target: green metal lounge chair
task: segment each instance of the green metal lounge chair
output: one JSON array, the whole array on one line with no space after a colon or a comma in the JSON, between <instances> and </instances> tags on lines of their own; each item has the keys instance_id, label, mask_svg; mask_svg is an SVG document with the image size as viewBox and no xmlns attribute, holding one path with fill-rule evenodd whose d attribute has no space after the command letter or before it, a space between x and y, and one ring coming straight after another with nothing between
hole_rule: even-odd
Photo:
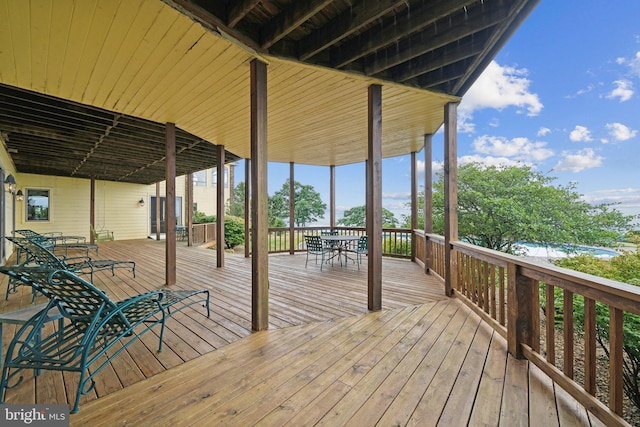
<instances>
[{"instance_id":1,"label":"green metal lounge chair","mask_svg":"<svg viewBox=\"0 0 640 427\"><path fill-rule=\"evenodd\" d=\"M160 326L158 351L162 350L163 336L166 318L194 304L203 304L209 317L209 290L163 290L150 292L120 301L112 301L103 291L69 271L31 267L0 267L0 272L35 288L50 299L45 309L28 320L17 332L8 347L0 382L0 403L3 403L5 390L19 385L24 380L20 372L24 369L34 369L35 376L42 370L78 372L80 376L79 384L71 412L78 412L80 396L91 392L95 385L94 377L113 359L143 334L156 326ZM46 314L55 309L63 316L62 327L42 337L44 323L50 320Z\"/></svg>"},{"instance_id":2,"label":"green metal lounge chair","mask_svg":"<svg viewBox=\"0 0 640 427\"><path fill-rule=\"evenodd\" d=\"M95 260L87 256L77 257L59 257L54 254L48 249L32 239L5 237L10 241L14 243L22 253L26 255L26 260L19 265L25 266L29 265L61 270L65 270L73 272L78 275L84 275L88 274L90 277L90 282L93 282L93 273L97 271L110 270L114 276L116 268L125 268L132 272L134 278L135 276L135 261ZM8 299L10 292L16 293L17 287L20 283L11 279L6 292L6 299Z\"/></svg>"},{"instance_id":3,"label":"green metal lounge chair","mask_svg":"<svg viewBox=\"0 0 640 427\"><path fill-rule=\"evenodd\" d=\"M38 233L32 230L26 229L15 230L16 233L28 239L33 240L55 253L57 249L65 250L64 251L66 257L69 249L82 249L86 251L86 256L92 248L98 255L98 247L96 244L86 243L86 238L81 236L66 236L59 232L43 233ZM18 262L20 262L20 254L18 254Z\"/></svg>"}]
</instances>

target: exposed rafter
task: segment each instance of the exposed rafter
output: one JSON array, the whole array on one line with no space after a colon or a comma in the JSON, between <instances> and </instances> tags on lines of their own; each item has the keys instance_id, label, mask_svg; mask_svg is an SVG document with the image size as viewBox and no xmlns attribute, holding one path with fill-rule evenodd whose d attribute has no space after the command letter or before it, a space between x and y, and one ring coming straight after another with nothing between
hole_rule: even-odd
<instances>
[{"instance_id":1,"label":"exposed rafter","mask_svg":"<svg viewBox=\"0 0 640 427\"><path fill-rule=\"evenodd\" d=\"M453 16L448 23L444 24L445 28L435 24L424 30L395 45L391 46L378 54L367 59L364 72L368 75L375 75L390 68L404 63L436 49L440 48L485 29L500 24L507 16L507 12L501 9L484 12L481 5L471 11Z\"/></svg>"},{"instance_id":2,"label":"exposed rafter","mask_svg":"<svg viewBox=\"0 0 640 427\"><path fill-rule=\"evenodd\" d=\"M229 10L227 14L227 25L232 28L248 14L261 0L242 0L235 2L231 3Z\"/></svg>"},{"instance_id":3,"label":"exposed rafter","mask_svg":"<svg viewBox=\"0 0 640 427\"><path fill-rule=\"evenodd\" d=\"M313 16L319 12L334 0L314 0L307 2L294 2L286 9L281 13L272 19L264 26L262 38L262 48L267 49L280 40Z\"/></svg>"},{"instance_id":4,"label":"exposed rafter","mask_svg":"<svg viewBox=\"0 0 640 427\"><path fill-rule=\"evenodd\" d=\"M299 59L305 60L334 45L363 27L375 21L393 10L406 1L390 0L380 0L376 2L365 1L363 0L343 12L325 26L320 28L300 41L299 50Z\"/></svg>"},{"instance_id":5,"label":"exposed rafter","mask_svg":"<svg viewBox=\"0 0 640 427\"><path fill-rule=\"evenodd\" d=\"M477 0L437 0L415 10L410 9L401 17L393 20L386 25L376 26L331 50L331 63L333 67L339 68L390 45L426 28L430 25L452 13L461 10Z\"/></svg>"}]
</instances>

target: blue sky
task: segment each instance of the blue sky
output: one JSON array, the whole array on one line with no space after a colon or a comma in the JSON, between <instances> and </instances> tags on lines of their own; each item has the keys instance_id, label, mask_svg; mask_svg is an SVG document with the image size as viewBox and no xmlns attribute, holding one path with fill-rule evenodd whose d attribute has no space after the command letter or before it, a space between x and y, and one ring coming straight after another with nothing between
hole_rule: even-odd
<instances>
[{"instance_id":1,"label":"blue sky","mask_svg":"<svg viewBox=\"0 0 640 427\"><path fill-rule=\"evenodd\" d=\"M578 192L590 203L619 203L616 208L627 214L640 214L640 23L640 0L621 0L543 0L512 37L462 100L458 110L458 163L477 161L489 164L514 164L518 162L534 165L537 170L556 178L555 184L576 183ZM404 156L383 160L383 206L393 212L398 219L409 212L406 206L410 198L410 157ZM365 204L364 164L336 167L336 216L340 219L344 210ZM329 205L329 168L295 165L296 181L313 186ZM278 190L289 176L289 164L269 163L269 195ZM441 129L433 138L434 171L441 169L443 158L443 134ZM423 182L424 156L419 152L419 182ZM239 162L237 183L244 177L244 162ZM328 224L328 214L318 224Z\"/></svg>"}]
</instances>

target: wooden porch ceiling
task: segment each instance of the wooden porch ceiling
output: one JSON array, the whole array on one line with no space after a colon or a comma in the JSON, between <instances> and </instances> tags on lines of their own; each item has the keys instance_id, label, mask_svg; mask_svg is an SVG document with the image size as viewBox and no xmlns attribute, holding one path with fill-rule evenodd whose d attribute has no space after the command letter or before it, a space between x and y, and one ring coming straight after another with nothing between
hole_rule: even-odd
<instances>
[{"instance_id":1,"label":"wooden porch ceiling","mask_svg":"<svg viewBox=\"0 0 640 427\"><path fill-rule=\"evenodd\" d=\"M4 133L2 138L18 172L84 178L93 178L110 181L149 184L165 180L165 130L162 124L53 97L0 84L0 131ZM176 129L176 175L179 176L213 167L218 163L216 146L182 130ZM228 163L238 160L237 156L227 152L224 159Z\"/></svg>"},{"instance_id":2,"label":"wooden porch ceiling","mask_svg":"<svg viewBox=\"0 0 640 427\"><path fill-rule=\"evenodd\" d=\"M443 106L461 97L539 0L414 0L354 1L336 0L314 1L241 1L135 0L123 2L88 0L80 2L0 0L0 14L8 18L0 29L0 83L45 94L120 114L159 123L173 122L179 128L245 159L250 157L250 124L249 62L257 58L268 63L268 161L323 165L343 165L367 160L367 86L375 82L383 85L382 149L384 158L421 150L424 134L435 133L444 121Z\"/></svg>"}]
</instances>

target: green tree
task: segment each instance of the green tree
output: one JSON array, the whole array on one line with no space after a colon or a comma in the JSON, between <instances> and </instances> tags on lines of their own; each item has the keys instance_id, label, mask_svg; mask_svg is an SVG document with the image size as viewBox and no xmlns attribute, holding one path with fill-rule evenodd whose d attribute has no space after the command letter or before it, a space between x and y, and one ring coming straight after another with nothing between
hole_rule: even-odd
<instances>
[{"instance_id":1,"label":"green tree","mask_svg":"<svg viewBox=\"0 0 640 427\"><path fill-rule=\"evenodd\" d=\"M307 185L294 181L294 221L296 226L304 226L309 222L314 222L318 219L324 218L324 212L326 208L326 204L322 201L319 193L314 190L313 186ZM290 181L287 179L282 188L269 198L269 221L271 226L272 217L274 221L286 221L289 217L289 195Z\"/></svg>"},{"instance_id":2,"label":"green tree","mask_svg":"<svg viewBox=\"0 0 640 427\"><path fill-rule=\"evenodd\" d=\"M339 225L354 227L366 227L366 206L358 206L344 211L343 218L337 221L338 226ZM396 228L398 224L398 221L392 212L382 207L382 222L384 228Z\"/></svg>"},{"instance_id":3,"label":"green tree","mask_svg":"<svg viewBox=\"0 0 640 427\"><path fill-rule=\"evenodd\" d=\"M459 236L479 246L512 253L516 242L521 241L543 244L568 244L602 246L613 246L621 232L628 229L634 217L625 215L613 208L608 204L592 205L582 200L573 183L565 186L552 184L555 179L535 171L532 167L523 165L504 167L486 166L476 163L462 165L458 170L458 214ZM434 183L433 204L433 232L442 234L444 230L444 182L442 172ZM419 224L423 225L424 192L419 197ZM410 218L403 216L405 224L410 224Z\"/></svg>"},{"instance_id":4,"label":"green tree","mask_svg":"<svg viewBox=\"0 0 640 427\"><path fill-rule=\"evenodd\" d=\"M228 200L226 214L229 215L241 218L244 218L245 214L245 195L246 191L244 182L240 182L235 186L233 193L233 197Z\"/></svg>"}]
</instances>

